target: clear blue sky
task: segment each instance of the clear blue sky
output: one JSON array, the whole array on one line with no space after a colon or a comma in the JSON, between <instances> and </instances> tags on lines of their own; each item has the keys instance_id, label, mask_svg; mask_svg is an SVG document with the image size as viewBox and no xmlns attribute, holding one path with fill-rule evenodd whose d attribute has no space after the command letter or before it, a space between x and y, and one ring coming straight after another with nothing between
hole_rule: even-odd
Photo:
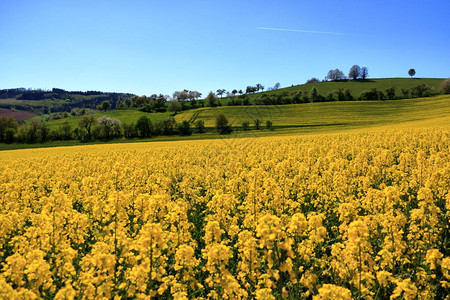
<instances>
[{"instance_id":1,"label":"clear blue sky","mask_svg":"<svg viewBox=\"0 0 450 300\"><path fill-rule=\"evenodd\" d=\"M173 91L185 89L197 90L203 93L221 88L231 90L261 83L267 88L280 81L282 87L302 83L312 77L323 79L329 69L340 68L346 75L353 64L369 67L369 77L406 77L409 68L415 68L417 77L450 77L450 0L320 1L274 1L256 0L208 1L94 0L0 0L0 88L24 87L49 89L56 87L68 90L96 90L134 93L140 95L159 93L172 95ZM278 30L260 28L287 29Z\"/></svg>"}]
</instances>

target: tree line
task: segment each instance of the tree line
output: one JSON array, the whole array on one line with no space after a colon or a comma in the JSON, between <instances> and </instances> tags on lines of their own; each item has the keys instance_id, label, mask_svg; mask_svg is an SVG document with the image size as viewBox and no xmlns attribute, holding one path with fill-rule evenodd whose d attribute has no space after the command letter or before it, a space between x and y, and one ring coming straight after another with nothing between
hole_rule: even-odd
<instances>
[{"instance_id":1,"label":"tree line","mask_svg":"<svg viewBox=\"0 0 450 300\"><path fill-rule=\"evenodd\" d=\"M8 116L0 116L0 142L7 143L42 143L61 140L79 140L82 142L88 142L96 140L108 140L120 138L148 138L165 135L169 136L174 135L190 136L193 132L204 133L205 131L204 122L200 120L196 122L193 127L187 120L178 124L174 118L170 118L154 123L145 115L138 118L136 122L122 123L120 120L106 116L96 118L92 115L85 115L79 121L75 128L67 120L56 129L51 129L43 122L34 120L27 124L19 125L16 120Z\"/></svg>"}]
</instances>

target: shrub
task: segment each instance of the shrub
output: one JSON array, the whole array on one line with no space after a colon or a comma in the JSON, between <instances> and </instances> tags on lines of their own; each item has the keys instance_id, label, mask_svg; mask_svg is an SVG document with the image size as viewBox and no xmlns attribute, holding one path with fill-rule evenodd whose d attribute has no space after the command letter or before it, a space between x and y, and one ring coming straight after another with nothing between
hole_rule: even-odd
<instances>
[{"instance_id":1,"label":"shrub","mask_svg":"<svg viewBox=\"0 0 450 300\"><path fill-rule=\"evenodd\" d=\"M182 121L177 127L178 133L182 136L187 136L192 135L192 131L189 122L185 120L186 121Z\"/></svg>"},{"instance_id":2,"label":"shrub","mask_svg":"<svg viewBox=\"0 0 450 300\"><path fill-rule=\"evenodd\" d=\"M450 78L448 78L444 80L440 85L440 90L445 94L450 94Z\"/></svg>"}]
</instances>

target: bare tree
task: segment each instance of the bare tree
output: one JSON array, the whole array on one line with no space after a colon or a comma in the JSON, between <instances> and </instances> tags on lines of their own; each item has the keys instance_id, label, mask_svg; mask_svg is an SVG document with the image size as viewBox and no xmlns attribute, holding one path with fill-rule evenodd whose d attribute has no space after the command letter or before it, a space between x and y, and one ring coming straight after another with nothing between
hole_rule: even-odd
<instances>
[{"instance_id":1,"label":"bare tree","mask_svg":"<svg viewBox=\"0 0 450 300\"><path fill-rule=\"evenodd\" d=\"M365 80L368 76L368 68L366 67L362 67L361 70L360 74L362 79Z\"/></svg>"}]
</instances>

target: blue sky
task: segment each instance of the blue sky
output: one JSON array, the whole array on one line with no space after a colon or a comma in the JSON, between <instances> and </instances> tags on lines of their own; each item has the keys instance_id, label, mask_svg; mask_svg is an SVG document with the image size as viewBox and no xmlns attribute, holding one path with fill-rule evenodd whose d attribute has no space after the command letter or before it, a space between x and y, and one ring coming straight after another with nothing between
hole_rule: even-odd
<instances>
[{"instance_id":1,"label":"blue sky","mask_svg":"<svg viewBox=\"0 0 450 300\"><path fill-rule=\"evenodd\" d=\"M326 1L266 1L262 0L228 1L173 1L129 0L123 1L107 0L0 0L0 88L24 87L49 89L56 87L68 90L95 90L132 93L143 95L158 93L169 94L182 89L197 90L204 93L221 88L228 90L239 89L260 83L269 88L279 81L282 86L303 83L311 77L324 78L329 69L340 68L346 75L353 64L369 67L369 77L406 77L409 68L415 68L417 77L450 77L450 0ZM260 28L288 29L286 31Z\"/></svg>"}]
</instances>

